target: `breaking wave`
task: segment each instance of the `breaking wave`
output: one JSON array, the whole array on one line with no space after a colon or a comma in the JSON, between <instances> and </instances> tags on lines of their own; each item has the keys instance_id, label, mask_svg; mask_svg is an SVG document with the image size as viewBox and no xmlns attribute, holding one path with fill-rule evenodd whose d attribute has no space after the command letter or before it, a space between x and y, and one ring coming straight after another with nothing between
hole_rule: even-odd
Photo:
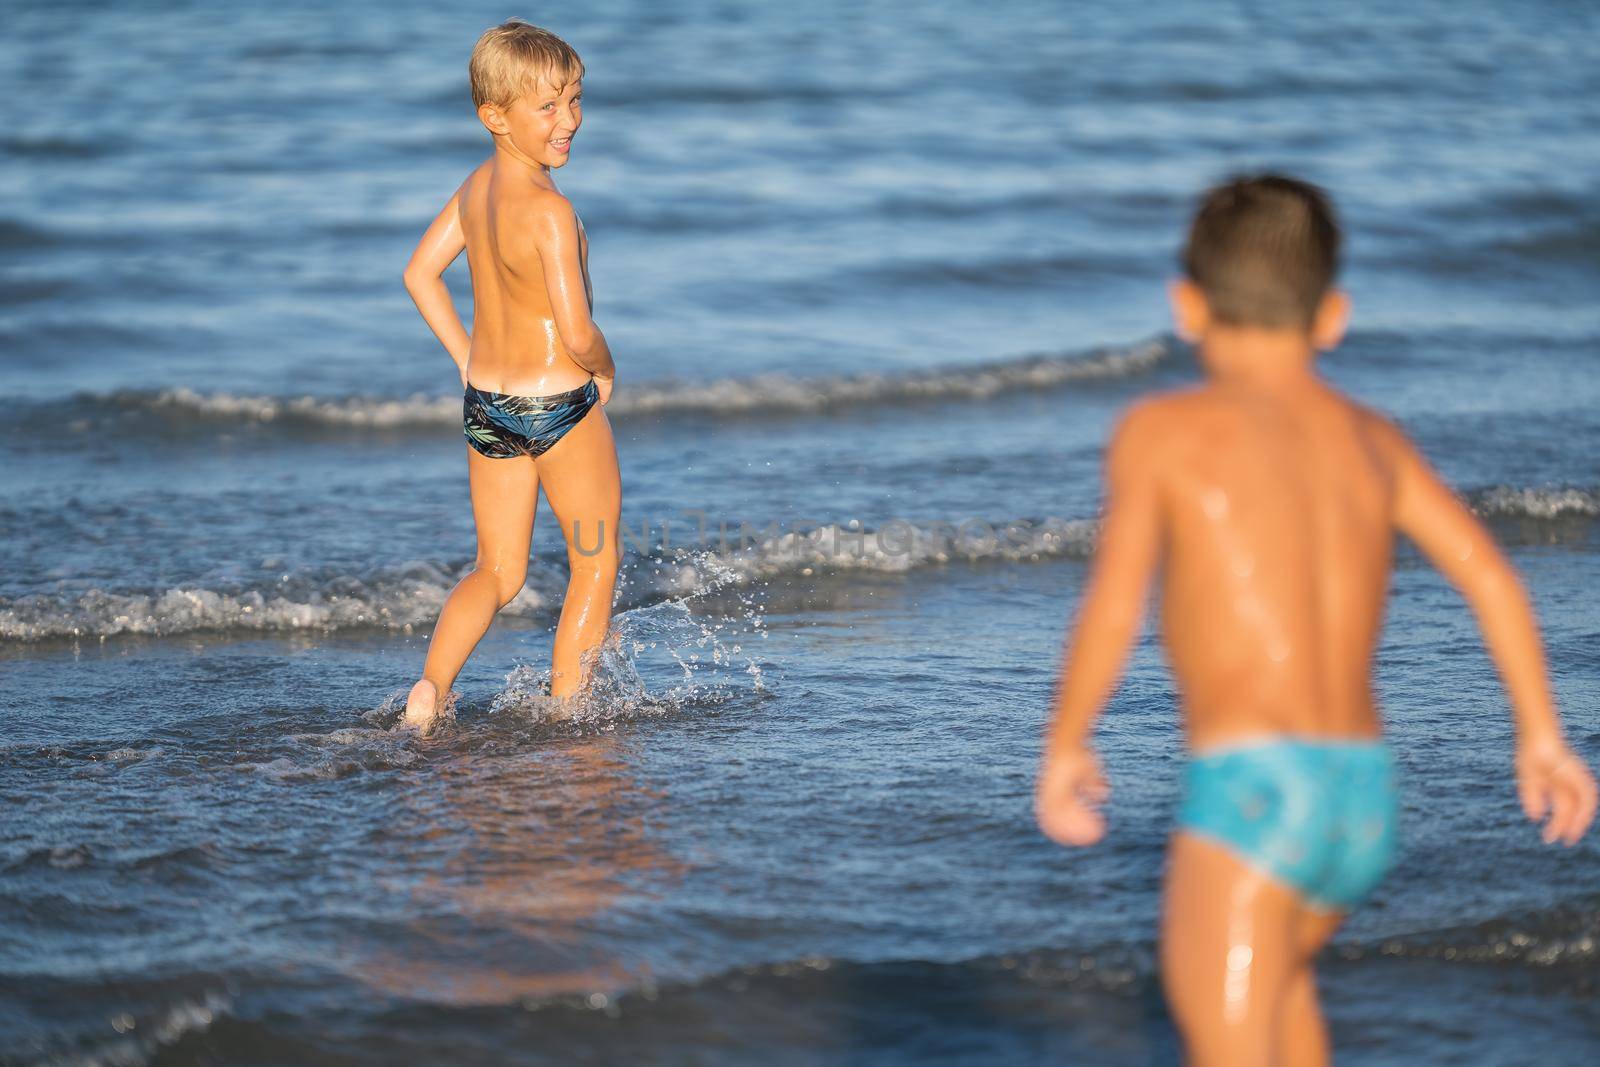
<instances>
[{"instance_id":1,"label":"breaking wave","mask_svg":"<svg viewBox=\"0 0 1600 1067\"><path fill-rule=\"evenodd\" d=\"M1154 991L1157 979L1156 947L1153 940L1142 938L1077 948L1037 948L947 962L919 960L856 961L818 957L753 965L674 985L660 985L647 981L630 990L557 996L522 1004L526 1010L563 1010L612 1014L659 1000L682 1001L710 995L743 994L764 990L797 1000L813 997L828 986L843 991L947 986L963 995L1010 981L1029 986L1130 995ZM1590 968L1600 954L1600 901L1598 897L1443 931L1405 934L1373 942L1337 944L1328 952L1332 959L1349 963L1378 963L1393 958L1545 968L1567 966Z\"/></svg>"},{"instance_id":2,"label":"breaking wave","mask_svg":"<svg viewBox=\"0 0 1600 1067\"><path fill-rule=\"evenodd\" d=\"M0 640L96 639L124 635L167 636L204 631L319 632L359 628L403 630L432 622L467 565L450 570L423 562L382 567L365 575L286 575L265 586L217 589L200 586L133 592L88 591L0 598ZM1021 520L995 525L980 521L916 524L895 520L874 531L836 524L805 531L746 530L714 548L625 557L618 607L634 607L684 595L719 591L767 580L855 571L898 573L954 561L1011 561L1088 555L1097 525L1091 520ZM508 616L542 620L551 617L566 583L565 566L537 560L531 564L526 588L501 613Z\"/></svg>"},{"instance_id":3,"label":"breaking wave","mask_svg":"<svg viewBox=\"0 0 1600 1067\"><path fill-rule=\"evenodd\" d=\"M1041 354L991 362L893 372L811 377L776 374L701 382L656 381L626 384L608 406L608 412L619 416L688 413L717 417L739 417L764 413L799 413L866 404L888 405L959 399L983 399L1014 389L1046 389L1081 381L1114 379L1141 375L1174 358L1177 348L1168 338L1157 338L1134 345L1063 354ZM320 426L399 429L417 426L455 426L461 419L460 397L413 396L408 398L249 395L175 388L157 392L127 391L104 397L86 394L77 398L91 420L98 410L143 410L154 414L234 422L304 424Z\"/></svg>"},{"instance_id":4,"label":"breaking wave","mask_svg":"<svg viewBox=\"0 0 1600 1067\"><path fill-rule=\"evenodd\" d=\"M1393 957L1473 964L1517 965L1543 968L1565 966L1592 967L1600 958L1600 896L1561 903L1547 908L1498 917L1480 923L1399 936L1365 944L1340 947L1334 955L1347 960Z\"/></svg>"},{"instance_id":5,"label":"breaking wave","mask_svg":"<svg viewBox=\"0 0 1600 1067\"><path fill-rule=\"evenodd\" d=\"M404 630L431 623L467 568L410 562L378 568L362 576L311 572L285 575L262 585L194 586L132 591L86 590L0 598L0 640L96 639L124 635L168 636L196 632L321 632L365 628ZM730 528L727 538L667 554L655 549L625 556L617 607L625 609L677 597L774 580L809 579L848 572L903 573L951 562L1017 562L1090 556L1099 524L1094 519L1022 518L998 524L970 518L957 522L888 522L873 530L852 522L784 532L777 526ZM1600 517L1600 492L1586 488L1494 486L1465 493L1468 503L1484 518L1555 522ZM526 586L502 615L544 622L557 609L566 580L566 567L548 560L532 561Z\"/></svg>"},{"instance_id":6,"label":"breaking wave","mask_svg":"<svg viewBox=\"0 0 1600 1067\"><path fill-rule=\"evenodd\" d=\"M1592 489L1549 487L1524 488L1496 486L1471 492L1466 495L1468 502L1477 513L1487 518L1526 518L1544 520L1593 517L1600 516L1600 493Z\"/></svg>"}]
</instances>

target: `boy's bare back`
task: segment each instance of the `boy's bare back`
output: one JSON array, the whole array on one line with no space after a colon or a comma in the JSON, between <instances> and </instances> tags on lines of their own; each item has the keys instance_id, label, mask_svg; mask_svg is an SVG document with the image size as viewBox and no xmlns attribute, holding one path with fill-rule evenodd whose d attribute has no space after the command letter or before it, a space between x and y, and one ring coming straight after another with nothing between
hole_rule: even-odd
<instances>
[{"instance_id":1,"label":"boy's bare back","mask_svg":"<svg viewBox=\"0 0 1600 1067\"><path fill-rule=\"evenodd\" d=\"M591 374L575 361L561 338L556 304L564 297L592 306L587 266L587 238L571 205L557 189L531 181L525 169L502 166L493 157L471 174L458 192L458 209L472 278L474 314L469 375L473 385L493 392L533 395L558 393L584 384ZM568 244L574 245L581 270L582 294L551 294L554 272L547 272L545 261Z\"/></svg>"},{"instance_id":2,"label":"boy's bare back","mask_svg":"<svg viewBox=\"0 0 1600 1067\"><path fill-rule=\"evenodd\" d=\"M471 71L479 119L495 139L495 151L451 196L421 239L405 272L406 284L423 316L456 363L462 383L486 392L529 397L561 395L594 380L602 405L609 400L615 369L606 340L594 322L586 235L570 203L557 188L552 173L565 164L581 122L582 64L570 47L548 32L513 19L487 32L474 50ZM470 335L460 320L441 275L463 250L467 253L474 293L474 316Z\"/></svg>"},{"instance_id":3,"label":"boy's bare back","mask_svg":"<svg viewBox=\"0 0 1600 1067\"><path fill-rule=\"evenodd\" d=\"M1552 841L1577 842L1596 813L1596 782L1561 737L1531 604L1490 535L1393 424L1342 396L1315 373L1316 355L1342 339L1349 301L1333 287L1340 235L1325 193L1295 179L1271 175L1233 180L1208 191L1193 223L1173 301L1180 334L1195 340L1206 384L1146 400L1124 416L1107 452L1105 521L1066 655L1035 797L1040 828L1061 844L1090 845L1102 838L1108 786L1089 738L1139 630L1149 586L1160 574L1164 637L1180 693L1191 752L1166 876L1161 960L1168 1001L1193 1064L1326 1063L1329 1051L1314 992L1312 959L1343 918L1378 886L1395 855L1398 804L1393 759L1382 739L1371 676L1396 532L1403 533L1467 597L1508 690L1517 729L1517 778L1522 807Z\"/></svg>"},{"instance_id":4,"label":"boy's bare back","mask_svg":"<svg viewBox=\"0 0 1600 1067\"><path fill-rule=\"evenodd\" d=\"M1276 390L1214 385L1157 397L1131 413L1114 448L1125 478L1148 482L1119 488L1148 500L1160 544L1164 636L1180 690L1192 745L1202 748L1233 737L1272 734L1369 738L1380 731L1370 685L1371 658L1381 623L1393 539L1395 490L1399 480L1392 433L1374 416L1314 379Z\"/></svg>"},{"instance_id":5,"label":"boy's bare back","mask_svg":"<svg viewBox=\"0 0 1600 1067\"><path fill-rule=\"evenodd\" d=\"M1507 690L1516 727L1519 792L1530 819L1545 820L1546 838L1575 842L1594 814L1597 790L1584 764L1565 744L1550 688L1536 621L1518 577L1489 533L1392 423L1344 397L1315 372L1317 353L1337 346L1348 318L1348 298L1332 287L1340 238L1325 196L1313 186L1276 175L1228 182L1209 191L1193 223L1185 253L1185 276L1171 287L1178 332L1195 340L1206 383L1140 402L1121 421L1107 450L1105 515L1096 555L1064 659L1037 797L1041 826L1062 843L1091 844L1105 831L1098 805L1109 793L1088 739L1139 630L1150 584L1160 574L1165 642L1180 691L1191 750L1202 752L1241 739L1374 744L1381 730L1371 679L1396 531L1405 535L1469 602Z\"/></svg>"}]
</instances>

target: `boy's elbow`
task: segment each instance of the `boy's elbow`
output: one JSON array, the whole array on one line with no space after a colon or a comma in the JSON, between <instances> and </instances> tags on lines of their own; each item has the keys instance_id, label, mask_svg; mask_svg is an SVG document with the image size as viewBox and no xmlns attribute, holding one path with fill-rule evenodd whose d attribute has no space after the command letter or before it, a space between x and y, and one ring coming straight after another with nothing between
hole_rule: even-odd
<instances>
[{"instance_id":1,"label":"boy's elbow","mask_svg":"<svg viewBox=\"0 0 1600 1067\"><path fill-rule=\"evenodd\" d=\"M569 351L576 360L582 362L593 356L597 348L599 334L592 324L586 324L570 331L571 336L565 338Z\"/></svg>"},{"instance_id":2,"label":"boy's elbow","mask_svg":"<svg viewBox=\"0 0 1600 1067\"><path fill-rule=\"evenodd\" d=\"M1499 604L1526 599L1526 592L1520 577L1509 563L1497 555L1477 572L1475 584L1480 599Z\"/></svg>"},{"instance_id":3,"label":"boy's elbow","mask_svg":"<svg viewBox=\"0 0 1600 1067\"><path fill-rule=\"evenodd\" d=\"M1510 564L1496 553L1492 553L1488 558L1480 560L1463 560L1458 565L1456 574L1450 575L1468 600L1480 610L1497 612L1527 601L1527 595L1522 581Z\"/></svg>"}]
</instances>

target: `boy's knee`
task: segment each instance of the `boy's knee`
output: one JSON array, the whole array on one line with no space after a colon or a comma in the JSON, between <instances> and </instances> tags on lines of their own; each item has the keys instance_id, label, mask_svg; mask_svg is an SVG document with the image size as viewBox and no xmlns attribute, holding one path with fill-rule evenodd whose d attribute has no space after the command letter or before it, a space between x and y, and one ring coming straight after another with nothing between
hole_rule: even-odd
<instances>
[{"instance_id":1,"label":"boy's knee","mask_svg":"<svg viewBox=\"0 0 1600 1067\"><path fill-rule=\"evenodd\" d=\"M579 568L590 571L616 571L620 554L617 523L604 520L592 521L576 520L573 524L568 536L568 556L575 573Z\"/></svg>"},{"instance_id":2,"label":"boy's knee","mask_svg":"<svg viewBox=\"0 0 1600 1067\"><path fill-rule=\"evenodd\" d=\"M604 578L614 578L619 570L620 556L613 541L609 542L590 552L576 551L569 552L569 561L573 577Z\"/></svg>"},{"instance_id":3,"label":"boy's knee","mask_svg":"<svg viewBox=\"0 0 1600 1067\"><path fill-rule=\"evenodd\" d=\"M515 598L524 586L526 575L526 567L488 566L480 565L479 570L489 576L493 583L498 606L503 608Z\"/></svg>"}]
</instances>

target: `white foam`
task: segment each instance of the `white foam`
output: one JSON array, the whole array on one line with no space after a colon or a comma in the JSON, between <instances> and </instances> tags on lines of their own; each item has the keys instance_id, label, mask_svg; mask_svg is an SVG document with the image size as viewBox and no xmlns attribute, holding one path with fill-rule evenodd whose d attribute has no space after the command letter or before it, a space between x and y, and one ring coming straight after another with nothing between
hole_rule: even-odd
<instances>
[{"instance_id":1,"label":"white foam","mask_svg":"<svg viewBox=\"0 0 1600 1067\"><path fill-rule=\"evenodd\" d=\"M0 599L0 639L30 641L54 638L99 638L121 635L167 636L200 631L236 630L270 632L323 631L365 627L403 629L434 619L458 579L429 564L413 563L381 569L364 577L337 576L330 579L289 579L262 588L224 591L198 587L180 587L148 592L113 592L97 589L68 594L37 594L9 600ZM513 616L532 616L544 611L545 600L531 583L504 611Z\"/></svg>"},{"instance_id":2,"label":"white foam","mask_svg":"<svg viewBox=\"0 0 1600 1067\"><path fill-rule=\"evenodd\" d=\"M1545 520L1573 517L1589 517L1600 516L1600 492L1578 488L1497 486L1468 494L1468 499L1475 512L1488 517L1522 517Z\"/></svg>"},{"instance_id":3,"label":"white foam","mask_svg":"<svg viewBox=\"0 0 1600 1067\"><path fill-rule=\"evenodd\" d=\"M410 563L364 575L285 579L266 588L224 591L190 586L147 592L111 592L98 589L62 594L37 594L0 602L0 640L97 639L123 635L169 636L204 631L324 632L355 628L404 629L432 623L465 566L452 574L428 564ZM827 571L901 572L956 560L1020 560L1087 553L1092 545L1094 523L1080 520L986 525L967 520L962 524L886 524L881 531L860 531L832 524L810 533L789 533L748 544L680 552L670 556L626 557L621 602L636 606L786 576L808 578ZM565 567L540 562L530 568L528 585L502 613L515 617L542 618L559 602L566 582Z\"/></svg>"},{"instance_id":4,"label":"white foam","mask_svg":"<svg viewBox=\"0 0 1600 1067\"><path fill-rule=\"evenodd\" d=\"M109 1029L119 1036L103 1042L93 1049L60 1054L51 1058L48 1062L73 1067L142 1067L153 1059L161 1047L173 1044L188 1033L203 1033L211 1027L218 1017L229 1012L233 1005L232 996L214 990L194 999L180 1000L157 1012L140 1017L130 1012L118 1012L108 1019Z\"/></svg>"},{"instance_id":5,"label":"white foam","mask_svg":"<svg viewBox=\"0 0 1600 1067\"><path fill-rule=\"evenodd\" d=\"M88 591L0 599L0 639L21 642L66 638L97 639L121 635L167 636L204 631L321 632L358 628L403 630L432 623L465 566L450 572L430 564L412 563L382 568L366 576L288 577L260 588L218 590L194 586L144 592ZM627 608L778 579L799 580L850 572L902 573L953 562L1023 562L1059 558L1087 558L1092 552L1099 525L1095 520L1029 519L990 523L969 519L951 523L887 523L874 531L836 523L805 532L743 528L703 549L625 558L618 602ZM1467 498L1479 515L1547 521L1600 516L1600 494L1590 489L1500 486L1469 493ZM567 580L564 566L538 560L530 569L528 584L503 614L541 620L559 603Z\"/></svg>"},{"instance_id":6,"label":"white foam","mask_svg":"<svg viewBox=\"0 0 1600 1067\"><path fill-rule=\"evenodd\" d=\"M1131 345L1065 354L1034 355L985 363L855 375L810 377L776 374L701 382L626 382L606 409L613 415L685 413L744 415L757 412L809 412L855 404L896 404L948 399L984 399L1010 390L1051 388L1075 381L1121 378L1146 373L1173 354L1174 347L1162 338ZM254 423L293 422L364 428L457 425L462 415L458 396L439 397L417 394L405 398L254 395L175 388L153 393L123 393L112 396L112 407L142 406L157 412Z\"/></svg>"}]
</instances>

